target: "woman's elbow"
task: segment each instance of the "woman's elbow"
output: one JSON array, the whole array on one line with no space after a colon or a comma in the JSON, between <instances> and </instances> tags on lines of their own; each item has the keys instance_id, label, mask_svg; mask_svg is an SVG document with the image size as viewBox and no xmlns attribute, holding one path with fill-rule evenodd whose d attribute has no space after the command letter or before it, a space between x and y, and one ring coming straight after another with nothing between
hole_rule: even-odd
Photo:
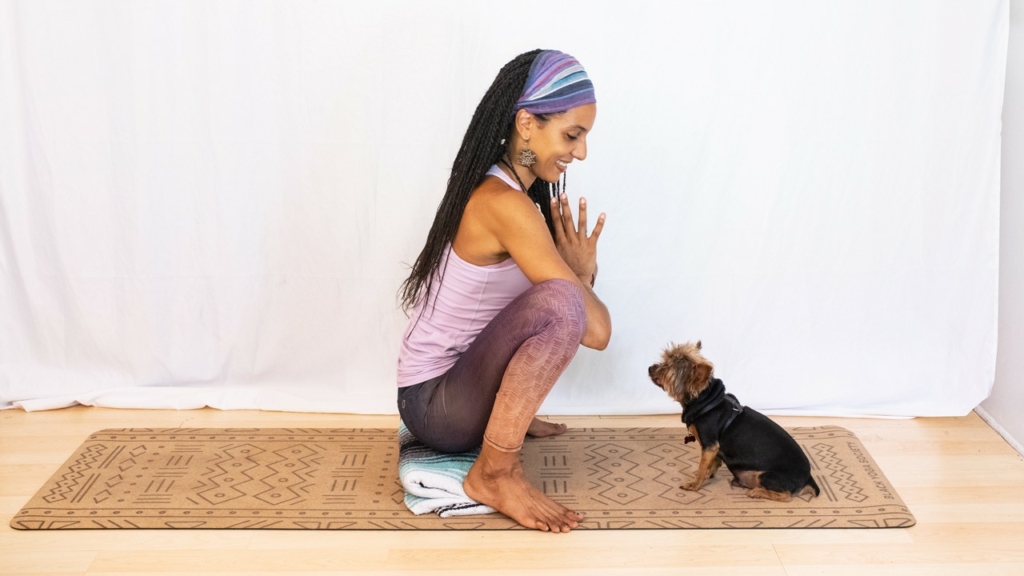
<instances>
[{"instance_id":1,"label":"woman's elbow","mask_svg":"<svg viewBox=\"0 0 1024 576\"><path fill-rule=\"evenodd\" d=\"M610 341L611 335L611 326L602 326L592 330L588 325L588 329L584 334L581 343L585 347L600 351L606 349Z\"/></svg>"}]
</instances>

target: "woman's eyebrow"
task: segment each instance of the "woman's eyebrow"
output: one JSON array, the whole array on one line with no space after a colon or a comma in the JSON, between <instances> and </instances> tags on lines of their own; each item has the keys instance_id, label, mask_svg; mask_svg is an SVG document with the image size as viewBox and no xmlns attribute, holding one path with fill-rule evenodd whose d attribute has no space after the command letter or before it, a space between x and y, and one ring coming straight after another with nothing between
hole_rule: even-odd
<instances>
[{"instance_id":1,"label":"woman's eyebrow","mask_svg":"<svg viewBox=\"0 0 1024 576\"><path fill-rule=\"evenodd\" d=\"M573 125L569 127L571 128L569 129L581 130L579 131L586 132L587 130L588 129L584 127L579 125Z\"/></svg>"}]
</instances>

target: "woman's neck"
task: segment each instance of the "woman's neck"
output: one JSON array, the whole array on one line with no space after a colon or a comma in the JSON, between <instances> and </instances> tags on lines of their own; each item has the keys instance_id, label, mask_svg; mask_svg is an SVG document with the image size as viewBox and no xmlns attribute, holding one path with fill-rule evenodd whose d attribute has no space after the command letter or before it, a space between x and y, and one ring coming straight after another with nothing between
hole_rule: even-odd
<instances>
[{"instance_id":1,"label":"woman's neck","mask_svg":"<svg viewBox=\"0 0 1024 576\"><path fill-rule=\"evenodd\" d=\"M524 192L528 191L537 178L529 168L518 165L506 156L503 162L499 162L499 168L515 181L520 183L525 187Z\"/></svg>"}]
</instances>

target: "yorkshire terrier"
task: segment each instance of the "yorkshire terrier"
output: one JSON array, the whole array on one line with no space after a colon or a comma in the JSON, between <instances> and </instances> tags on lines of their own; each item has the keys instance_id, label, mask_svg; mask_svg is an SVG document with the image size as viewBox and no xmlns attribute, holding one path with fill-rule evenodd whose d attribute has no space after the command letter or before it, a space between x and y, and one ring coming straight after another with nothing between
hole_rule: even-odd
<instances>
[{"instance_id":1,"label":"yorkshire terrier","mask_svg":"<svg viewBox=\"0 0 1024 576\"><path fill-rule=\"evenodd\" d=\"M696 440L701 447L700 463L693 481L679 488L696 492L724 463L734 477L733 486L746 488L748 497L784 502L809 493L818 497L820 490L811 474L809 460L800 446L782 427L754 409L740 405L734 395L726 393L722 380L714 377L713 366L701 353L702 343L698 341L668 347L663 353L661 362L650 366L648 372L652 381L683 406L682 418L690 433L685 442Z\"/></svg>"}]
</instances>

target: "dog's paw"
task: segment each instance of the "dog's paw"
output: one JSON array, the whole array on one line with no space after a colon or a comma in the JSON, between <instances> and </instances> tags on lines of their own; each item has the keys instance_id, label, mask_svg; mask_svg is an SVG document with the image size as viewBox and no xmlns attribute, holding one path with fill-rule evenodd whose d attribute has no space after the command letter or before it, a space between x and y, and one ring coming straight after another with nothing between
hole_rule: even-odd
<instances>
[{"instance_id":1,"label":"dog's paw","mask_svg":"<svg viewBox=\"0 0 1024 576\"><path fill-rule=\"evenodd\" d=\"M686 491L697 492L701 489L702 483L696 482L698 481L693 481L693 482L683 484L679 487Z\"/></svg>"}]
</instances>

